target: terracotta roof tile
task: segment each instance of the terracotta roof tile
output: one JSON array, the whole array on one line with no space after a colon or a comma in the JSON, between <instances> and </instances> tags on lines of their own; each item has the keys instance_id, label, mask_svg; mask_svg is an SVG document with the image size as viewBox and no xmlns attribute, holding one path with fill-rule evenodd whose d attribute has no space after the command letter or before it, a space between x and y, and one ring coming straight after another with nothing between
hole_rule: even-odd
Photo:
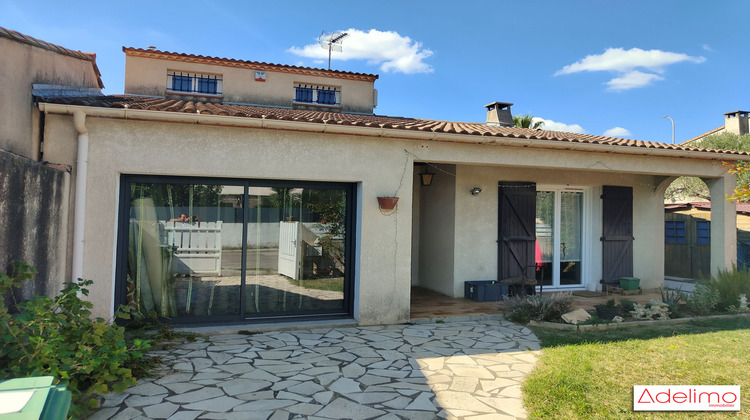
<instances>
[{"instance_id":1,"label":"terracotta roof tile","mask_svg":"<svg viewBox=\"0 0 750 420\"><path fill-rule=\"evenodd\" d=\"M244 60L190 54L156 50L127 47L122 46L122 50L128 55L150 58L168 59L171 60L196 63L209 64L215 64L233 67L251 68L257 70L279 71L283 72L316 75L317 74L324 74L330 77L335 77L349 79L356 79L374 81L380 77L378 75L372 74L315 68Z\"/></svg>"},{"instance_id":2,"label":"terracotta roof tile","mask_svg":"<svg viewBox=\"0 0 750 420\"><path fill-rule=\"evenodd\" d=\"M354 114L245 105L197 102L158 98L152 98L124 95L108 95L110 96L37 98L42 102L109 108L123 108L169 112L194 113L240 117L301 121L314 123L358 126L384 128L394 130L415 130L439 133L453 133L470 136L483 136L590 144L608 144L617 146L642 148L693 151L710 151L743 156L748 156L750 153L734 151L721 151L690 146L683 144L672 144L583 134L512 127L489 126L483 123L442 121L412 118Z\"/></svg>"},{"instance_id":3,"label":"terracotta roof tile","mask_svg":"<svg viewBox=\"0 0 750 420\"><path fill-rule=\"evenodd\" d=\"M720 127L716 128L705 133L697 136L686 141L681 143L681 144L685 145L710 135L715 134L725 129L725 125Z\"/></svg>"}]
</instances>

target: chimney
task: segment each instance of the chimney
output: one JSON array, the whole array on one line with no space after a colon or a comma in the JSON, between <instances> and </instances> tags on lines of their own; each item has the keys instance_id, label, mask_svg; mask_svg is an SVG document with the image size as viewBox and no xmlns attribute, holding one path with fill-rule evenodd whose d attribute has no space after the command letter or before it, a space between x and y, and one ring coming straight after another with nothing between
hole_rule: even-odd
<instances>
[{"instance_id":1,"label":"chimney","mask_svg":"<svg viewBox=\"0 0 750 420\"><path fill-rule=\"evenodd\" d=\"M725 115L725 131L728 132L739 135L743 135L748 134L749 130L748 117L750 112L746 111L734 111L723 114Z\"/></svg>"},{"instance_id":2,"label":"chimney","mask_svg":"<svg viewBox=\"0 0 750 420\"><path fill-rule=\"evenodd\" d=\"M510 103L498 102L494 102L484 106L487 110L486 125L510 127L514 126L513 117L512 118L510 107L514 104Z\"/></svg>"}]
</instances>

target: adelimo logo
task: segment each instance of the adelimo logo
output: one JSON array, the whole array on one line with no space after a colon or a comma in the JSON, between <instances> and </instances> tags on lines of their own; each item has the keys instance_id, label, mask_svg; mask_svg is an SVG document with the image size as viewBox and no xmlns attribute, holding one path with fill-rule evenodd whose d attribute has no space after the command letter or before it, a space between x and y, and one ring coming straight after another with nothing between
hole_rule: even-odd
<instances>
[{"instance_id":1,"label":"adelimo logo","mask_svg":"<svg viewBox=\"0 0 750 420\"><path fill-rule=\"evenodd\" d=\"M717 385L635 385L633 389L633 411L740 411L740 386L736 385L721 386Z\"/></svg>"}]
</instances>

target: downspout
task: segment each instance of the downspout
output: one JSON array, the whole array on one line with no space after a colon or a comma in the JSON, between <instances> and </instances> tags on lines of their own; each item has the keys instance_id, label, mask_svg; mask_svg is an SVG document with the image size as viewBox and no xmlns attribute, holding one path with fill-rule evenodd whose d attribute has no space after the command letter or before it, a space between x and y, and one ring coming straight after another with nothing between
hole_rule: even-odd
<instances>
[{"instance_id":1,"label":"downspout","mask_svg":"<svg viewBox=\"0 0 750 420\"><path fill-rule=\"evenodd\" d=\"M87 172L87 162L89 135L85 125L86 115L84 111L78 109L73 112L73 117L74 125L78 133L78 145L76 171L74 211L74 232L73 237L72 276L71 280L75 281L83 276L84 227L85 223L85 215Z\"/></svg>"}]
</instances>

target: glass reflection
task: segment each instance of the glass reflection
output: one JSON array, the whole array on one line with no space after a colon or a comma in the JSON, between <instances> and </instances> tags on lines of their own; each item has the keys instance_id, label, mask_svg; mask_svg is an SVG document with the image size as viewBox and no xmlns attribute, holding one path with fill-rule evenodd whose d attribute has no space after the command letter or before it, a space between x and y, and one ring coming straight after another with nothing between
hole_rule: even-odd
<instances>
[{"instance_id":1,"label":"glass reflection","mask_svg":"<svg viewBox=\"0 0 750 420\"><path fill-rule=\"evenodd\" d=\"M130 207L128 237L128 258L126 284L126 304L136 311L149 316L178 317L238 315L240 307L242 203L232 199L232 194L238 187L220 185L132 183L130 193Z\"/></svg>"},{"instance_id":2,"label":"glass reflection","mask_svg":"<svg viewBox=\"0 0 750 420\"><path fill-rule=\"evenodd\" d=\"M535 262L538 268L537 275L542 277L542 285L552 285L554 272L553 268L554 248L554 236L555 228L554 224L555 194L553 191L537 191L536 208L536 253Z\"/></svg>"},{"instance_id":3,"label":"glass reflection","mask_svg":"<svg viewBox=\"0 0 750 420\"><path fill-rule=\"evenodd\" d=\"M337 189L287 188L252 186L249 191L248 204L250 217L248 222L247 245L246 295L245 310L247 316L296 314L344 311L344 304L346 191Z\"/></svg>"}]
</instances>

